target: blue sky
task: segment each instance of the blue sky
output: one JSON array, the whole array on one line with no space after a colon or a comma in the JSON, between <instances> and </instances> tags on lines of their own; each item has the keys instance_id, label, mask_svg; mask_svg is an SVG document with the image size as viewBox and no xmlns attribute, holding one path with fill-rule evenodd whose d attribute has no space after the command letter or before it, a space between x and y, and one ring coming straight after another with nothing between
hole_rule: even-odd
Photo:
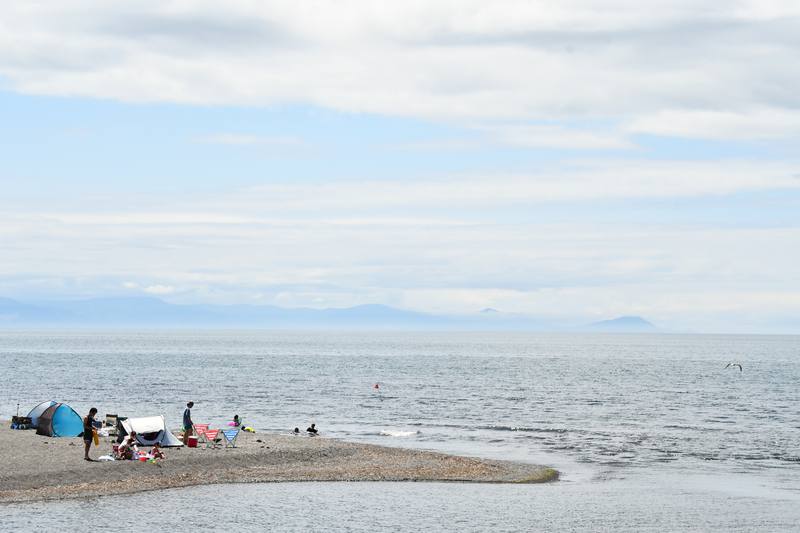
<instances>
[{"instance_id":1,"label":"blue sky","mask_svg":"<svg viewBox=\"0 0 800 533\"><path fill-rule=\"evenodd\" d=\"M173 302L251 303L321 307L379 303L432 312L471 313L487 307L569 323L637 313L673 330L795 332L800 328L799 240L800 236L800 116L799 9L791 2L732 2L723 9L697 2L579 2L410 2L395 6L346 2L318 4L232 2L223 9L211 2L121 2L111 6L86 0L6 7L0 18L0 232L0 295L23 299L153 294Z\"/></svg>"}]
</instances>

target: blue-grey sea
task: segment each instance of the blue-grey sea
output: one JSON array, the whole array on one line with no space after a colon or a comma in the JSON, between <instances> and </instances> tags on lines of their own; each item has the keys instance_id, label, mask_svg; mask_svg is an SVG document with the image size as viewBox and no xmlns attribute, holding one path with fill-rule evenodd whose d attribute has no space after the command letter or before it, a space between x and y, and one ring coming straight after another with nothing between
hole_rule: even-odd
<instances>
[{"instance_id":1,"label":"blue-grey sea","mask_svg":"<svg viewBox=\"0 0 800 533\"><path fill-rule=\"evenodd\" d=\"M88 527L87 516L116 530L173 529L221 527L232 530L433 531L799 531L800 522L800 336L631 335L589 334L204 331L34 332L0 331L0 361L5 379L0 391L0 419L49 399L67 402L82 413L94 405L103 413L140 416L164 413L170 426L178 426L185 401L195 400L194 420L222 424L236 414L260 432L283 432L315 422L326 437L552 465L563 473L560 482L542 485L500 485L429 483L293 483L213 486L75 501L0 506L1 530L66 531ZM743 369L723 367L730 361L740 362Z\"/></svg>"}]
</instances>

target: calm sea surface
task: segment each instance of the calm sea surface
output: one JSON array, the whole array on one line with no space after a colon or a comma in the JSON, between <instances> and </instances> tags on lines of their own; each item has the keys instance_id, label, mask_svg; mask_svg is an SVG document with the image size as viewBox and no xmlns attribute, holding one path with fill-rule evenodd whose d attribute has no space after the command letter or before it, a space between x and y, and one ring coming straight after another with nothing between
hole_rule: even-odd
<instances>
[{"instance_id":1,"label":"calm sea surface","mask_svg":"<svg viewBox=\"0 0 800 533\"><path fill-rule=\"evenodd\" d=\"M179 527L216 520L239 529L373 531L377 529L643 531L799 531L800 522L800 336L602 335L495 333L460 333L144 332L5 332L0 332L0 360L6 380L0 390L0 418L9 418L19 401L22 414L44 399L68 402L82 414L91 406L130 417L164 413L170 426L178 426L185 401L195 400L194 421L221 424L238 414L259 431L283 432L315 422L327 437L549 464L562 471L561 482L542 486L405 483L270 484L196 488L85 501L0 507L0 527L23 530L73 529L84 522L87 512L143 527ZM722 368L730 361L740 361L744 370Z\"/></svg>"}]
</instances>

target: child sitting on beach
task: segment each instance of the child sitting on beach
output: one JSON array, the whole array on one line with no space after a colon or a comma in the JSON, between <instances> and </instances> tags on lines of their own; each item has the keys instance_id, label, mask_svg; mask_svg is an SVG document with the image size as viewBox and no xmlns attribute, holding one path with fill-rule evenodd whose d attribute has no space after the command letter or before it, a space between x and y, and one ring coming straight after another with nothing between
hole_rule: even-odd
<instances>
[{"instance_id":1,"label":"child sitting on beach","mask_svg":"<svg viewBox=\"0 0 800 533\"><path fill-rule=\"evenodd\" d=\"M165 455L161 449L159 444L155 443L152 448L150 454L150 455L153 459L165 459Z\"/></svg>"}]
</instances>

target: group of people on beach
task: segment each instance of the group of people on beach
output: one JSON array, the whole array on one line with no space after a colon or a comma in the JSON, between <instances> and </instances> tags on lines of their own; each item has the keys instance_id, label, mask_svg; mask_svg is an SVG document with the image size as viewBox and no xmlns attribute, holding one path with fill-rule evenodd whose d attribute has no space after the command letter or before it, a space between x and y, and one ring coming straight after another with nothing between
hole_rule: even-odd
<instances>
[{"instance_id":1,"label":"group of people on beach","mask_svg":"<svg viewBox=\"0 0 800 533\"><path fill-rule=\"evenodd\" d=\"M87 416L83 418L84 461L95 461L88 455L92 444L99 445L99 439L97 430L102 424L94 419L98 411L96 407L92 407ZM136 431L130 431L115 448L113 457L115 460L134 459L140 455L138 447L138 439ZM154 444L147 455L149 459L156 460L164 459L166 457L158 442Z\"/></svg>"},{"instance_id":2,"label":"group of people on beach","mask_svg":"<svg viewBox=\"0 0 800 533\"><path fill-rule=\"evenodd\" d=\"M94 461L88 456L92 444L99 445L97 430L102 424L94 419L98 411L96 407L92 407L87 416L83 418L84 459L88 461ZM139 453L137 435L135 431L131 431L120 443L115 452L115 459L132 459ZM194 401L188 401L182 416L182 434L181 439L184 444L188 444L194 429L191 410L194 406ZM237 413L227 425L252 431L254 430L245 426ZM165 456L157 442L151 450L149 455L154 459L163 459ZM305 431L310 436L316 436L320 433L314 422ZM300 434L299 428L295 427L292 432L295 436Z\"/></svg>"},{"instance_id":3,"label":"group of people on beach","mask_svg":"<svg viewBox=\"0 0 800 533\"><path fill-rule=\"evenodd\" d=\"M193 428L193 424L191 416L191 410L195 404L191 401L186 404L186 408L183 413L183 431L182 440L184 444L188 443L188 439L192 434ZM246 430L251 429L244 426L242 421L238 414L235 414L232 421L228 425L235 427L242 427ZM305 430L309 436L317 436L319 432L314 423L313 423ZM292 433L296 435L300 434L299 427L295 427Z\"/></svg>"},{"instance_id":4,"label":"group of people on beach","mask_svg":"<svg viewBox=\"0 0 800 533\"><path fill-rule=\"evenodd\" d=\"M140 454L138 447L138 439L136 431L131 431L131 433L126 436L118 446L115 453L115 459L126 460L136 459ZM155 442L147 455L149 459L158 460L167 458L166 457L158 442Z\"/></svg>"}]
</instances>

